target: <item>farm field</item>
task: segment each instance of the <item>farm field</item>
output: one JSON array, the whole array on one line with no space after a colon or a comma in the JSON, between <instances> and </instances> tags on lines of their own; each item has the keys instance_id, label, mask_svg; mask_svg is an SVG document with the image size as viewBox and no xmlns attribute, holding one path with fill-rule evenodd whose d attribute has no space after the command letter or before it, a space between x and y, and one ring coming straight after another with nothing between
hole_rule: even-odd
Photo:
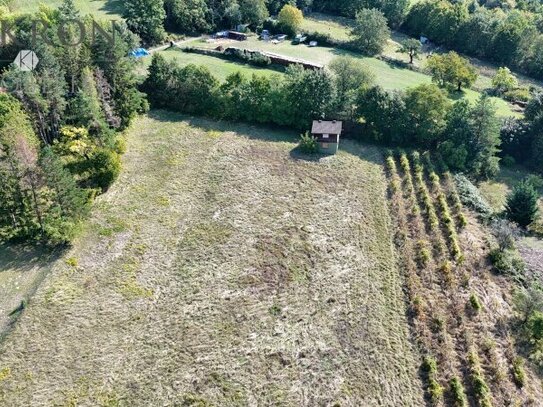
<instances>
[{"instance_id":1,"label":"farm field","mask_svg":"<svg viewBox=\"0 0 543 407\"><path fill-rule=\"evenodd\" d=\"M536 375L522 371L529 379L519 388L516 378L509 371L517 358L514 342L510 335L498 327L511 313L509 296L511 291L506 279L493 275L484 258L488 239L476 220L463 206L451 174L446 171L440 160L427 153L416 152L390 153L386 159L391 211L396 222L396 241L403 254L401 264L406 276L406 286L413 336L424 359L422 365L422 378L430 405L476 405L480 406L531 405L542 399L540 381Z\"/></svg>"},{"instance_id":2,"label":"farm field","mask_svg":"<svg viewBox=\"0 0 543 407\"><path fill-rule=\"evenodd\" d=\"M64 256L51 264L52 271L0 348L0 405L18 406L41 405L143 406L156 405L285 405L421 406L423 393L417 371L421 360L409 342L402 278L397 266L386 196L387 183L380 149L345 141L337 157L309 161L293 152L297 135L248 126L232 125L155 111L137 120L129 133L123 173L110 191L99 199L84 233Z\"/></svg>"},{"instance_id":3,"label":"farm field","mask_svg":"<svg viewBox=\"0 0 543 407\"><path fill-rule=\"evenodd\" d=\"M122 14L123 6L123 0L75 0L75 5L83 15L92 14L95 18L100 19L108 18L109 19L120 19ZM33 12L38 11L40 3L52 7L57 7L62 4L62 0L12 0L9 8L16 12Z\"/></svg>"}]
</instances>

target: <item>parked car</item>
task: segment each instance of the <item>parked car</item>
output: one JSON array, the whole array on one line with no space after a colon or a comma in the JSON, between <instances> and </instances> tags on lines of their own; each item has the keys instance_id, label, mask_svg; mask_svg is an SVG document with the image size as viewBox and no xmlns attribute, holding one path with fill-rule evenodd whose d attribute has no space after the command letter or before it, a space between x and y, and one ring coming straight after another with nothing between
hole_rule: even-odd
<instances>
[{"instance_id":1,"label":"parked car","mask_svg":"<svg viewBox=\"0 0 543 407\"><path fill-rule=\"evenodd\" d=\"M307 38L308 37L301 34L297 34L293 41L294 44L300 44L304 43L307 39Z\"/></svg>"},{"instance_id":2,"label":"parked car","mask_svg":"<svg viewBox=\"0 0 543 407\"><path fill-rule=\"evenodd\" d=\"M316 47L318 46L318 42L316 41L312 41L309 43L309 47Z\"/></svg>"}]
</instances>

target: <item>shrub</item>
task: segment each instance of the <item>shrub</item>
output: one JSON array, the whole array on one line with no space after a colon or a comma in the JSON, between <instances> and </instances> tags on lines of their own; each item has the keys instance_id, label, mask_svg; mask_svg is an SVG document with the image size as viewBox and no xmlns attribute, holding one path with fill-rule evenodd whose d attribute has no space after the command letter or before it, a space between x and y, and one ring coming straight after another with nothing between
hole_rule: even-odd
<instances>
[{"instance_id":1,"label":"shrub","mask_svg":"<svg viewBox=\"0 0 543 407\"><path fill-rule=\"evenodd\" d=\"M462 175L454 175L453 177L457 188L458 194L462 203L468 207L485 216L488 216L492 214L492 209L480 193L478 189L469 179Z\"/></svg>"},{"instance_id":2,"label":"shrub","mask_svg":"<svg viewBox=\"0 0 543 407\"><path fill-rule=\"evenodd\" d=\"M426 267L428 264L431 258L431 253L427 246L426 242L422 241L417 242L417 261L421 267Z\"/></svg>"},{"instance_id":3,"label":"shrub","mask_svg":"<svg viewBox=\"0 0 543 407\"><path fill-rule=\"evenodd\" d=\"M120 157L116 152L105 149L99 149L93 157L91 166L93 171L89 179L92 186L96 186L102 189L102 191L106 191L118 177L121 170L121 161Z\"/></svg>"},{"instance_id":4,"label":"shrub","mask_svg":"<svg viewBox=\"0 0 543 407\"><path fill-rule=\"evenodd\" d=\"M482 305L478 297L475 293L471 293L470 297L469 298L469 302L472 309L477 313L482 310Z\"/></svg>"},{"instance_id":5,"label":"shrub","mask_svg":"<svg viewBox=\"0 0 543 407\"><path fill-rule=\"evenodd\" d=\"M498 273L518 277L522 276L525 270L525 265L523 261L520 257L515 251L511 250L501 250L498 248L491 251L489 255L490 260L493 264L494 268Z\"/></svg>"},{"instance_id":6,"label":"shrub","mask_svg":"<svg viewBox=\"0 0 543 407\"><path fill-rule=\"evenodd\" d=\"M346 45L344 43L333 38L329 34L320 32L312 32L307 34L307 41L316 41L320 46L333 47L341 47Z\"/></svg>"},{"instance_id":7,"label":"shrub","mask_svg":"<svg viewBox=\"0 0 543 407\"><path fill-rule=\"evenodd\" d=\"M229 48L225 50L224 55L229 57L229 59L240 60L248 63L255 66L269 66L272 62L271 58L264 54L258 51L253 51L244 49L236 48Z\"/></svg>"},{"instance_id":8,"label":"shrub","mask_svg":"<svg viewBox=\"0 0 543 407\"><path fill-rule=\"evenodd\" d=\"M527 325L528 327L531 339L537 341L543 339L543 311L534 311L530 317L529 317Z\"/></svg>"},{"instance_id":9,"label":"shrub","mask_svg":"<svg viewBox=\"0 0 543 407\"><path fill-rule=\"evenodd\" d=\"M437 362L434 358L430 356L426 356L423 361L422 368L425 373L429 375L438 373L437 372Z\"/></svg>"},{"instance_id":10,"label":"shrub","mask_svg":"<svg viewBox=\"0 0 543 407\"><path fill-rule=\"evenodd\" d=\"M489 407L493 404L491 404L490 390L483 376L479 358L475 351L471 350L468 355L468 361L470 372L470 376L473 388L473 392L479 403L481 407Z\"/></svg>"},{"instance_id":11,"label":"shrub","mask_svg":"<svg viewBox=\"0 0 543 407\"><path fill-rule=\"evenodd\" d=\"M515 158L509 155L504 156L501 161L504 166L507 167L513 167L516 163L516 162Z\"/></svg>"},{"instance_id":12,"label":"shrub","mask_svg":"<svg viewBox=\"0 0 543 407\"><path fill-rule=\"evenodd\" d=\"M504 99L505 99L512 102L528 102L531 98L531 94L529 89L525 87L521 87L523 88L520 88L508 91L503 94Z\"/></svg>"},{"instance_id":13,"label":"shrub","mask_svg":"<svg viewBox=\"0 0 543 407\"><path fill-rule=\"evenodd\" d=\"M459 213L458 218L458 226L460 230L464 229L468 224L468 220L464 213Z\"/></svg>"},{"instance_id":14,"label":"shrub","mask_svg":"<svg viewBox=\"0 0 543 407\"><path fill-rule=\"evenodd\" d=\"M468 406L468 402L464 387L461 381L458 377L454 377L450 382L451 392L452 399L456 407L464 407Z\"/></svg>"},{"instance_id":15,"label":"shrub","mask_svg":"<svg viewBox=\"0 0 543 407\"><path fill-rule=\"evenodd\" d=\"M315 154L318 150L318 146L317 142L313 136L308 133L310 132L306 132L306 133L301 135L301 138L299 144L299 148L303 153L310 154Z\"/></svg>"},{"instance_id":16,"label":"shrub","mask_svg":"<svg viewBox=\"0 0 543 407\"><path fill-rule=\"evenodd\" d=\"M443 394L444 390L440 384L437 379L437 361L432 356L428 356L423 359L422 370L426 374L428 383L428 388L427 390L431 400L434 405L438 404L443 398Z\"/></svg>"},{"instance_id":17,"label":"shrub","mask_svg":"<svg viewBox=\"0 0 543 407\"><path fill-rule=\"evenodd\" d=\"M443 388L437 380L433 377L429 378L428 392L430 396L431 402L435 405L439 404L440 402L443 398L443 394L444 390Z\"/></svg>"},{"instance_id":18,"label":"shrub","mask_svg":"<svg viewBox=\"0 0 543 407\"><path fill-rule=\"evenodd\" d=\"M441 274L442 273L445 279L445 280L448 284L452 283L453 277L452 268L452 264L450 261L446 261L440 266L439 270Z\"/></svg>"},{"instance_id":19,"label":"shrub","mask_svg":"<svg viewBox=\"0 0 543 407\"><path fill-rule=\"evenodd\" d=\"M512 368L513 378L516 385L521 388L525 385L526 377L526 375L524 369L524 361L521 357L517 356L518 357L515 357L512 364Z\"/></svg>"},{"instance_id":20,"label":"shrub","mask_svg":"<svg viewBox=\"0 0 543 407\"><path fill-rule=\"evenodd\" d=\"M503 219L499 219L492 223L492 228L493 234L497 241L500 250L503 251L515 248L515 242L516 232L513 227L508 221Z\"/></svg>"}]
</instances>

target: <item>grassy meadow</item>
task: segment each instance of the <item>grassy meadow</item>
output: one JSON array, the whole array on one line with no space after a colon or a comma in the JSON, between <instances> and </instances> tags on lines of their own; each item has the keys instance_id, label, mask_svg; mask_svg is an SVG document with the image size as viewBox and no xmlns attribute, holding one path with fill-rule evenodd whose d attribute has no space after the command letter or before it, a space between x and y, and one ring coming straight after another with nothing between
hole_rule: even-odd
<instances>
[{"instance_id":1,"label":"grassy meadow","mask_svg":"<svg viewBox=\"0 0 543 407\"><path fill-rule=\"evenodd\" d=\"M296 58L324 65L328 65L333 59L339 56L346 56L359 60L375 74L376 83L386 89L391 90L404 90L425 83L431 83L431 77L423 73L399 67L379 59L339 49L327 47L318 47L312 48L305 45L293 45L288 41L277 44L261 41L255 36L251 36L247 41L241 42L230 40L223 40L212 43L208 42L204 39L195 39L182 45L213 49L219 45L228 46L234 46L248 49L265 51ZM263 69L219 59L212 57L184 53L179 50L163 51L167 58L175 59L184 66L190 63L204 63L213 73L222 78L233 71L240 70L247 74L257 73ZM499 98L492 98L500 116L518 116L517 112L512 111L510 104ZM452 99L465 98L474 103L479 97L481 93L468 89L460 94L453 94ZM150 64L149 57L144 64Z\"/></svg>"},{"instance_id":2,"label":"grassy meadow","mask_svg":"<svg viewBox=\"0 0 543 407\"><path fill-rule=\"evenodd\" d=\"M129 133L123 173L110 191L99 199L86 229L70 250L50 265L52 270L0 348L0 405L111 406L187 405L220 406L273 405L291 406L314 405L412 406L424 403L417 371L419 358L409 342L402 278L397 264L386 196L387 185L380 149L345 141L338 156L316 160L295 153L297 135L258 127L221 123L155 111L137 121Z\"/></svg>"},{"instance_id":3,"label":"grassy meadow","mask_svg":"<svg viewBox=\"0 0 543 407\"><path fill-rule=\"evenodd\" d=\"M91 14L97 19L120 19L123 11L123 0L74 0L77 7L83 15ZM25 13L26 12L34 12L38 10L40 5L41 4L52 7L57 7L62 4L62 0L13 0L10 5L10 9L15 12Z\"/></svg>"}]
</instances>

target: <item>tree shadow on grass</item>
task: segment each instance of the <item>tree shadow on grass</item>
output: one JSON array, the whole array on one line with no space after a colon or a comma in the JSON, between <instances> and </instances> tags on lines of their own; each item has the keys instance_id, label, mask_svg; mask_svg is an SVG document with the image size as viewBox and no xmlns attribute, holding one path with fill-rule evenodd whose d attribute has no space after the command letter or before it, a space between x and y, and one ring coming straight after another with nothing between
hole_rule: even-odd
<instances>
[{"instance_id":1,"label":"tree shadow on grass","mask_svg":"<svg viewBox=\"0 0 543 407\"><path fill-rule=\"evenodd\" d=\"M185 122L193 127L208 131L233 132L250 139L273 142L286 143L298 143L301 131L286 127L276 126L255 125L210 119L197 116L191 116L179 113L163 110L153 110L147 115L153 119L162 122L173 123ZM383 158L382 147L368 143L360 142L350 139L342 139L340 142L339 150L354 155L365 161L380 165L383 165ZM291 159L318 162L327 155L318 155L313 156L301 153L296 147L290 153Z\"/></svg>"},{"instance_id":2,"label":"tree shadow on grass","mask_svg":"<svg viewBox=\"0 0 543 407\"><path fill-rule=\"evenodd\" d=\"M63 255L64 249L52 249L45 246L42 247L18 244L0 244L0 273L9 270L17 270L24 273L30 271L36 267L44 267L51 264Z\"/></svg>"},{"instance_id":3,"label":"tree shadow on grass","mask_svg":"<svg viewBox=\"0 0 543 407\"><path fill-rule=\"evenodd\" d=\"M125 9L122 0L107 0L104 5L99 9L107 14L122 16L124 13ZM98 0L91 0L94 1L100 1Z\"/></svg>"}]
</instances>

